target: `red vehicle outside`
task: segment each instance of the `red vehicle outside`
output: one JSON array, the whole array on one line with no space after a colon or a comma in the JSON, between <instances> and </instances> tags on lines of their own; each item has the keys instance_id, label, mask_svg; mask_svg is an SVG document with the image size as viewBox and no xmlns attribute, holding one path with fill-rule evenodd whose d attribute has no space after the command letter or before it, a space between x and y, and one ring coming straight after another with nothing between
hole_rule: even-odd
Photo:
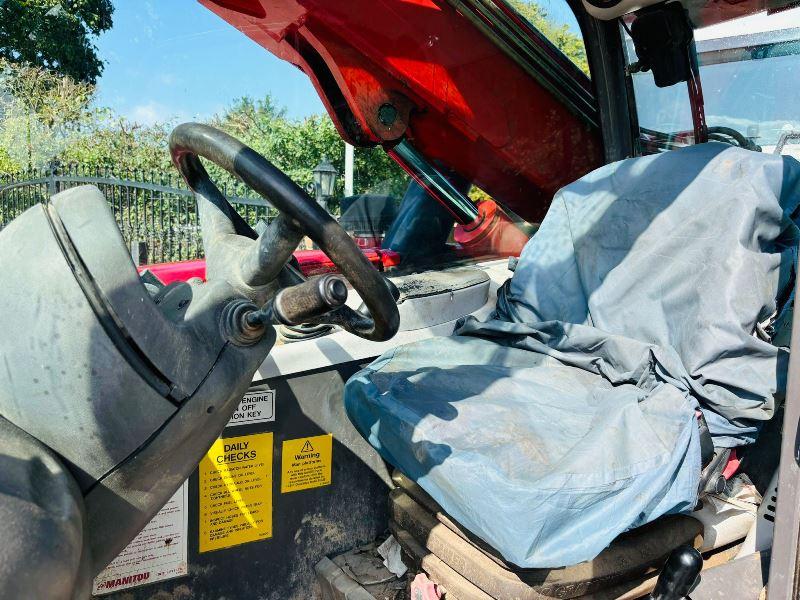
<instances>
[{"instance_id":1,"label":"red vehicle outside","mask_svg":"<svg viewBox=\"0 0 800 600\"><path fill-rule=\"evenodd\" d=\"M452 233L452 241L448 245L454 260L466 260L493 257L518 256L528 237L493 200L488 199L477 203L478 216L469 224L457 224ZM165 284L197 278L205 280L205 259L141 265L139 271L149 271ZM403 255L389 248L381 248L382 236L354 236L356 242L370 261L378 270L383 271L400 266L403 261ZM337 272L335 265L321 250L296 250L294 256L302 273L307 277Z\"/></svg>"},{"instance_id":2,"label":"red vehicle outside","mask_svg":"<svg viewBox=\"0 0 800 600\"><path fill-rule=\"evenodd\" d=\"M205 280L206 264L204 259L144 265L138 268L140 272L148 270L165 284L197 278ZM321 250L298 250L294 254L302 273L307 277L328 273L337 272L335 265ZM379 271L396 264L396 253L373 248L364 250L364 254Z\"/></svg>"}]
</instances>

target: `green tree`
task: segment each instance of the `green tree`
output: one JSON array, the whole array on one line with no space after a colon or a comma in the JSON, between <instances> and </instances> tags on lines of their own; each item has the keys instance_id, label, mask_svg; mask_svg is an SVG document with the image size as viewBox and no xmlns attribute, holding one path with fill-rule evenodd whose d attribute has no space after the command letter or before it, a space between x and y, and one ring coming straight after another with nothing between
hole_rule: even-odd
<instances>
[{"instance_id":1,"label":"green tree","mask_svg":"<svg viewBox=\"0 0 800 600\"><path fill-rule=\"evenodd\" d=\"M168 139L172 126L171 122L146 126L131 122L123 118L116 117L107 111L103 111L102 118L93 123L90 130L84 130L83 135L76 137L58 156L63 163L75 163L88 168L113 168L120 173L131 171L155 172L161 175L177 174L171 163L168 147Z\"/></svg>"},{"instance_id":2,"label":"green tree","mask_svg":"<svg viewBox=\"0 0 800 600\"><path fill-rule=\"evenodd\" d=\"M224 130L264 155L303 188L313 181L312 169L324 158L330 160L340 173L334 194L340 198L344 192L344 144L329 117L325 114L296 119L288 118L285 111L268 96L260 100L245 97L235 101L227 110L209 119L211 124ZM64 163L76 163L90 169L112 167L119 174L135 171L154 172L159 175L178 175L170 161L168 146L169 134L175 123L171 122L145 126L116 117L107 111L95 111L91 122L81 128L80 135L74 136L57 157ZM357 193L389 194L398 197L403 194L407 181L406 173L380 148L356 148L354 155L354 186ZM237 179L210 164L208 169L216 182L228 188L228 194L243 195L245 191Z\"/></svg>"},{"instance_id":3,"label":"green tree","mask_svg":"<svg viewBox=\"0 0 800 600\"><path fill-rule=\"evenodd\" d=\"M0 57L12 62L32 64L68 76L77 81L94 84L102 71L103 63L98 57L93 37L112 27L113 7L110 0L0 0Z\"/></svg>"},{"instance_id":4,"label":"green tree","mask_svg":"<svg viewBox=\"0 0 800 600\"><path fill-rule=\"evenodd\" d=\"M19 165L15 162L4 148L0 147L0 176L19 170Z\"/></svg>"},{"instance_id":5,"label":"green tree","mask_svg":"<svg viewBox=\"0 0 800 600\"><path fill-rule=\"evenodd\" d=\"M239 99L224 113L213 119L212 124L228 132L261 153L285 172L299 185L305 186L313 181L312 169L324 158L330 160L341 175L344 170L344 144L327 114L315 115L302 119L289 119L284 109L277 107L271 97L260 100L245 98ZM357 193L378 193L400 195L405 188L407 177L400 167L380 148L356 148L354 154L354 186ZM337 179L336 196L343 196L343 177Z\"/></svg>"},{"instance_id":6,"label":"green tree","mask_svg":"<svg viewBox=\"0 0 800 600\"><path fill-rule=\"evenodd\" d=\"M589 75L589 70L584 43L581 35L570 30L567 24L557 25L544 8L533 0L509 0L512 7L529 22L585 73Z\"/></svg>"},{"instance_id":7,"label":"green tree","mask_svg":"<svg viewBox=\"0 0 800 600\"><path fill-rule=\"evenodd\" d=\"M91 106L94 90L92 85L75 81L67 76L62 76L41 67L13 63L0 59L0 144L7 168L11 165L21 168L41 167L55 157L77 137L81 135L82 129L90 125L97 117Z\"/></svg>"}]
</instances>

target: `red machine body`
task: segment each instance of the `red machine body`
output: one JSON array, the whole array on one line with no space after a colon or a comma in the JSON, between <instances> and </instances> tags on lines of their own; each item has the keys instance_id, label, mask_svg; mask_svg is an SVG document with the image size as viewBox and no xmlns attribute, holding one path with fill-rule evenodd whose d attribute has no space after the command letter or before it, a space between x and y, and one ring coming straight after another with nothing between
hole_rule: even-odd
<instances>
[{"instance_id":1,"label":"red machine body","mask_svg":"<svg viewBox=\"0 0 800 600\"><path fill-rule=\"evenodd\" d=\"M403 137L432 163L446 166L469 180L528 221L538 221L543 216L556 190L603 163L599 130L569 109L452 5L441 0L356 0L335 3L324 0L199 0L202 4L277 56L297 66L309 76L343 138L353 144L391 146ZM580 85L590 89L590 80L570 64ZM503 3L497 3L497 9L512 12Z\"/></svg>"}]
</instances>

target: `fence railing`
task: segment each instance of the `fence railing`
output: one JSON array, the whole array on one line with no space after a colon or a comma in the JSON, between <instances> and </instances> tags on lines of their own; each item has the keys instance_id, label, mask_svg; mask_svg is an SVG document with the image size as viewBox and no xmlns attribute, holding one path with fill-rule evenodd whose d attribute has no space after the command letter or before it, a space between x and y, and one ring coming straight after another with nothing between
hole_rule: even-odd
<instances>
[{"instance_id":1,"label":"fence railing","mask_svg":"<svg viewBox=\"0 0 800 600\"><path fill-rule=\"evenodd\" d=\"M140 262L166 262L199 258L204 255L194 196L177 175L137 170L116 171L112 168L88 168L77 165L68 166L39 170L35 169L10 175L0 175L0 229L36 203L46 203L53 194L75 186L90 184L97 186L104 194L112 209L126 243ZM260 220L270 222L277 214L276 210L241 184L234 186L223 185L221 189L234 207L252 227Z\"/></svg>"}]
</instances>

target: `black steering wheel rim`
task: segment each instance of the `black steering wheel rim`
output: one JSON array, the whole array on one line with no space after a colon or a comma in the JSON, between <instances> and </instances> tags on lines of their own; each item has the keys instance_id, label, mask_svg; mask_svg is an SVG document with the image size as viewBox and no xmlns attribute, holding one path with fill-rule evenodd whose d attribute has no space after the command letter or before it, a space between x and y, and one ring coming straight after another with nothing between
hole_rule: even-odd
<instances>
[{"instance_id":1,"label":"black steering wheel rim","mask_svg":"<svg viewBox=\"0 0 800 600\"><path fill-rule=\"evenodd\" d=\"M230 135L207 125L187 122L175 128L170 136L169 144L173 162L196 196L200 212L202 203L209 203L217 209L214 218L203 222L204 245L213 244L214 232L231 233L255 240L256 234L215 186L199 159L204 158L239 178L248 186L270 202L281 215L261 237L270 239L269 244L280 246L276 252L281 264L263 265L259 259L254 259L257 279L273 279L294 250L302 234L308 235L332 261L361 297L369 311L370 317L344 306L325 316L324 322L338 325L356 335L370 340L379 341L390 339L399 329L399 315L395 301L386 282L340 225L301 188L263 156Z\"/></svg>"},{"instance_id":2,"label":"black steering wheel rim","mask_svg":"<svg viewBox=\"0 0 800 600\"><path fill-rule=\"evenodd\" d=\"M725 143L729 143L728 140L724 139L726 137L734 140L738 146L742 148L759 152L761 151L761 147L757 145L737 130L730 127L722 126L712 126L707 128L707 132L710 140L719 141Z\"/></svg>"}]
</instances>

